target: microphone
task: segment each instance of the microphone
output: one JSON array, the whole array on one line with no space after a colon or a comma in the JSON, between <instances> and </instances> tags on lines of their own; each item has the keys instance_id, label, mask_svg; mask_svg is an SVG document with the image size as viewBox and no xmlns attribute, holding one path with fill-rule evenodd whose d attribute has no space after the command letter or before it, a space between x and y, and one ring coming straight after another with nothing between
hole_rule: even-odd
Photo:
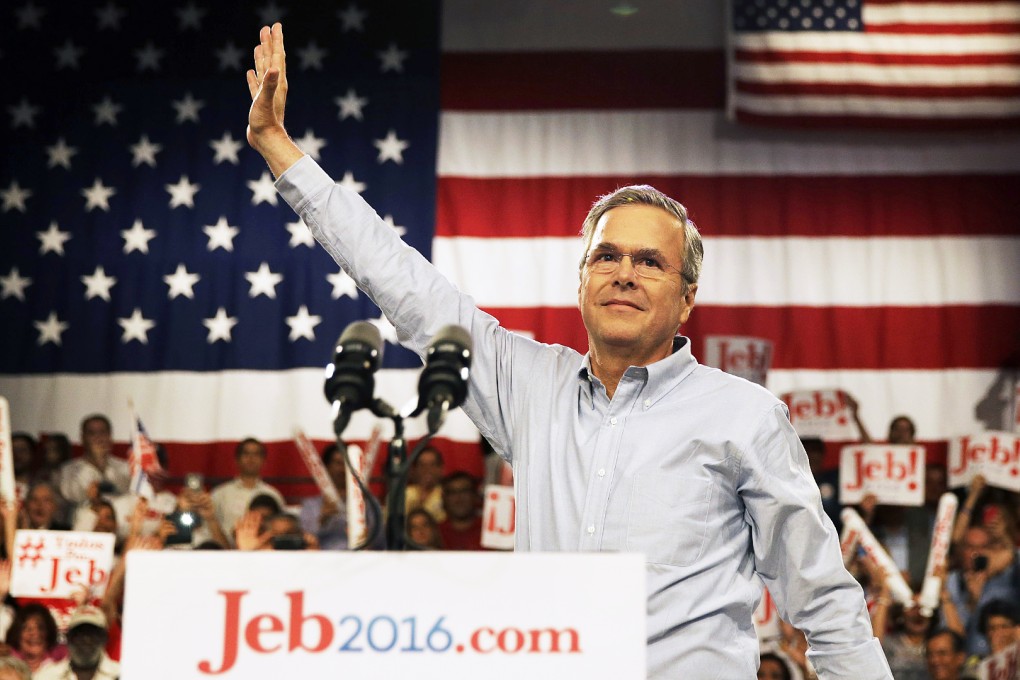
<instances>
[{"instance_id":1,"label":"microphone","mask_svg":"<svg viewBox=\"0 0 1020 680\"><path fill-rule=\"evenodd\" d=\"M425 352L425 367L419 379L419 402L416 413L428 410L427 422L429 434L434 434L439 430L449 410L459 407L466 399L472 347L471 337L465 329L456 325L448 325L440 329L433 337Z\"/></svg>"},{"instance_id":2,"label":"microphone","mask_svg":"<svg viewBox=\"0 0 1020 680\"><path fill-rule=\"evenodd\" d=\"M333 359L326 367L324 392L327 400L332 404L337 435L345 429L353 412L373 405L374 375L381 363L383 344L379 329L369 322L359 321L351 324L344 330L337 342Z\"/></svg>"}]
</instances>

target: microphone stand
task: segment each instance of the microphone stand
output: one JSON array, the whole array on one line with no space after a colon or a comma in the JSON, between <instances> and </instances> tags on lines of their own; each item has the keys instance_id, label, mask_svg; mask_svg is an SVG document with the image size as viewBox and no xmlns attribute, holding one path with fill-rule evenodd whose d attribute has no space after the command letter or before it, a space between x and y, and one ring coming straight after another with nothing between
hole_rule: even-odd
<instances>
[{"instance_id":1,"label":"microphone stand","mask_svg":"<svg viewBox=\"0 0 1020 680\"><path fill-rule=\"evenodd\" d=\"M395 413L390 416L394 424L394 435L388 444L386 466L387 492L386 505L387 509L385 550L390 551L402 551L406 549L405 534L406 509L407 469L405 465L407 458L407 449L402 416Z\"/></svg>"}]
</instances>

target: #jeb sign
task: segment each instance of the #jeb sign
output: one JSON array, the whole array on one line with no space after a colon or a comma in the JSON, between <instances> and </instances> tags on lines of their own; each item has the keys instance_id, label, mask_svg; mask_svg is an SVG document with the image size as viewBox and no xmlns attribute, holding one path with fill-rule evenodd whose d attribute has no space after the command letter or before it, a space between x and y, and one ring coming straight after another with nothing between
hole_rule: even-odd
<instances>
[{"instance_id":1,"label":"#jeb sign","mask_svg":"<svg viewBox=\"0 0 1020 680\"><path fill-rule=\"evenodd\" d=\"M967 486L976 474L982 474L989 485L1020 493L1020 435L1003 432L985 432L979 434L964 436L950 441L948 460L949 486L953 488Z\"/></svg>"},{"instance_id":2,"label":"#jeb sign","mask_svg":"<svg viewBox=\"0 0 1020 680\"><path fill-rule=\"evenodd\" d=\"M705 364L717 368L723 371L746 379L765 387L767 373L771 363L772 351L772 341L760 338L737 336L706 336L705 341Z\"/></svg>"},{"instance_id":3,"label":"#jeb sign","mask_svg":"<svg viewBox=\"0 0 1020 680\"><path fill-rule=\"evenodd\" d=\"M10 591L13 596L21 597L71 599L83 589L91 590L91 599L101 597L105 590L113 564L115 535L107 533L28 530L20 530L15 533L14 555Z\"/></svg>"},{"instance_id":4,"label":"#jeb sign","mask_svg":"<svg viewBox=\"0 0 1020 680\"><path fill-rule=\"evenodd\" d=\"M515 529L515 500L513 486L487 485L484 492L482 546L493 549L510 550L514 549Z\"/></svg>"},{"instance_id":5,"label":"#jeb sign","mask_svg":"<svg viewBox=\"0 0 1020 680\"><path fill-rule=\"evenodd\" d=\"M983 661L979 667L978 674L979 680L1020 680L1020 642Z\"/></svg>"},{"instance_id":6,"label":"#jeb sign","mask_svg":"<svg viewBox=\"0 0 1020 680\"><path fill-rule=\"evenodd\" d=\"M921 506L924 499L925 451L923 446L896 445L856 445L843 447L840 456L840 504L849 505L860 503L868 494L874 494L880 504L911 506Z\"/></svg>"},{"instance_id":7,"label":"#jeb sign","mask_svg":"<svg viewBox=\"0 0 1020 680\"><path fill-rule=\"evenodd\" d=\"M189 678L357 678L361 680L404 678L462 678L513 679L605 678L643 680L646 676L645 645L645 564L640 554L567 554L319 552L222 552L134 551L127 555L125 619L142 623L123 629L122 677L154 680Z\"/></svg>"},{"instance_id":8,"label":"#jeb sign","mask_svg":"<svg viewBox=\"0 0 1020 680\"><path fill-rule=\"evenodd\" d=\"M826 389L822 390L805 390L786 393L780 396L789 409L791 422L798 434L803 437L817 437L828 440L841 441L852 440L860 437L849 410L845 393L839 390Z\"/></svg>"}]
</instances>

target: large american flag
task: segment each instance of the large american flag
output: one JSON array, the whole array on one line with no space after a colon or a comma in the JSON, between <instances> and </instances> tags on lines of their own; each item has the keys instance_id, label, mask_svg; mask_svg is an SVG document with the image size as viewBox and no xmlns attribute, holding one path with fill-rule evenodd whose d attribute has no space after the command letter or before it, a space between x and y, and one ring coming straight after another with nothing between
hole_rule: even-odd
<instances>
[{"instance_id":1,"label":"large american flag","mask_svg":"<svg viewBox=\"0 0 1020 680\"><path fill-rule=\"evenodd\" d=\"M292 88L287 127L338 181L365 184L364 196L452 279L510 328L584 350L587 342L576 307L580 223L594 197L626 183L650 182L684 202L705 234L707 255L696 308L686 330L700 356L707 335L748 335L772 339L775 349L769 387L779 394L792 389L838 387L855 396L874 435L900 411L913 415L926 441L1001 424L1012 390L1020 326L1020 136L1012 132L945 135L761 130L729 123L726 116L726 7L719 2L445 2L441 11L425 3L278 3L266 7L177 4L142 12L127 7L119 31L97 25L105 5L59 12L37 0L15 9L4 26L3 63L36 70L34 78L18 75L8 111L0 218L3 334L0 392L10 397L15 428L76 433L81 415L105 410L126 438L130 397L155 440L169 445L172 473L198 469L211 476L232 474L228 443L251 434L273 443L269 475L304 474L290 441L294 426L323 441L331 436L320 371L339 332L353 319L378 318L378 310L343 280L284 205L271 205L264 165L243 143L247 95L241 78L258 24L283 15ZM397 405L413 397L418 360L390 344L378 380L380 393ZM442 431L453 466L478 470L475 430L459 416ZM154 164L134 162L142 135L159 147ZM359 413L348 428L352 439L367 439L373 420ZM85 48L77 70L59 66L74 51L66 43ZM100 113L118 105L118 125L97 122ZM36 28L21 19L28 6L43 10ZM162 48L162 72L139 66ZM228 241L234 227L233 250L209 247L213 237ZM36 106L35 127L17 122ZM93 206L109 188L108 210ZM195 184L194 208L182 202Z\"/></svg>"},{"instance_id":2,"label":"large american flag","mask_svg":"<svg viewBox=\"0 0 1020 680\"><path fill-rule=\"evenodd\" d=\"M741 121L800 125L959 128L1020 126L1020 2L1009 0L767 0L732 0L731 26L732 113Z\"/></svg>"}]
</instances>

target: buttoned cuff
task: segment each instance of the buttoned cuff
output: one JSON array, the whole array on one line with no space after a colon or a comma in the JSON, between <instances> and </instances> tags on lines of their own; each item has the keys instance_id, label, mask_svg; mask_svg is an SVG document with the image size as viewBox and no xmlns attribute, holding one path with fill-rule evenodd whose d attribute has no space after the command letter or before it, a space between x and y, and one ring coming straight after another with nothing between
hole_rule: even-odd
<instances>
[{"instance_id":1,"label":"buttoned cuff","mask_svg":"<svg viewBox=\"0 0 1020 680\"><path fill-rule=\"evenodd\" d=\"M873 637L871 640L853 647L819 651L809 649L808 656L817 673L819 680L894 680L884 652L878 639Z\"/></svg>"}]
</instances>

